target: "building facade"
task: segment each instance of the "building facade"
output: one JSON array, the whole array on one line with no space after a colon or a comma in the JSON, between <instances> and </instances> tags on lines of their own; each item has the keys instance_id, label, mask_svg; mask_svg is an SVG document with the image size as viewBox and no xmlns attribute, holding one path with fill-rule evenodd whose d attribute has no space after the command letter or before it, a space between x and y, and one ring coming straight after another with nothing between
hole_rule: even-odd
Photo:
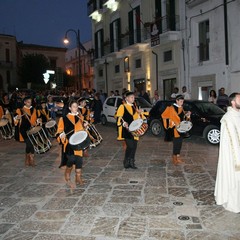
<instances>
[{"instance_id":1,"label":"building facade","mask_svg":"<svg viewBox=\"0 0 240 240\"><path fill-rule=\"evenodd\" d=\"M168 0L88 0L88 14L92 21L92 33L95 51L95 61L94 68L96 89L104 91L108 93L112 90L121 90L125 88L138 91L145 89L152 97L154 90L158 90L163 99L169 99L174 87L178 87L181 93L182 86L186 86L193 99L207 99L210 90L225 87L228 94L239 88L239 50L237 46L240 32L236 30L240 19L236 16L240 9L239 1L230 0L226 1L210 0L188 0L182 1Z\"/></svg>"},{"instance_id":2,"label":"building facade","mask_svg":"<svg viewBox=\"0 0 240 240\"><path fill-rule=\"evenodd\" d=\"M10 35L0 34L0 92L7 92L10 87L12 87L16 86L18 81L17 68L17 44L15 36Z\"/></svg>"},{"instance_id":3,"label":"building facade","mask_svg":"<svg viewBox=\"0 0 240 240\"><path fill-rule=\"evenodd\" d=\"M240 49L239 47L240 31L238 30L240 22L240 17L237 15L240 10L240 1L236 1L200 0L186 0L187 32L186 30L185 42L186 76L189 80L193 97L206 100L209 96L209 92L212 88L218 93L219 88L224 87L228 95L235 91L240 92L240 66L239 62L240 58Z\"/></svg>"},{"instance_id":4,"label":"building facade","mask_svg":"<svg viewBox=\"0 0 240 240\"><path fill-rule=\"evenodd\" d=\"M93 60L94 56L92 55L94 54L93 50L92 41L90 41L83 43L82 49L80 49L80 65L79 64L79 58L78 56L79 52L78 48L74 48L69 50L67 50L65 57L65 69L68 75L74 77L75 81L74 85L74 89L90 89L94 88L94 79ZM79 69L78 71L79 65L81 69L80 74L81 72L81 85L78 78Z\"/></svg>"},{"instance_id":5,"label":"building facade","mask_svg":"<svg viewBox=\"0 0 240 240\"><path fill-rule=\"evenodd\" d=\"M151 96L156 89L165 98L169 98L174 86L181 86L184 77L182 62L183 55L182 50L182 33L180 30L185 28L185 21L184 16L185 6L185 2L181 1L168 0L164 1L154 0L103 1L97 0L90 0L88 4L89 15L92 19L92 25L93 37L95 45L95 77L97 90L102 90L109 93L112 90L118 90L121 92L123 88L139 91L146 90Z\"/></svg>"}]
</instances>

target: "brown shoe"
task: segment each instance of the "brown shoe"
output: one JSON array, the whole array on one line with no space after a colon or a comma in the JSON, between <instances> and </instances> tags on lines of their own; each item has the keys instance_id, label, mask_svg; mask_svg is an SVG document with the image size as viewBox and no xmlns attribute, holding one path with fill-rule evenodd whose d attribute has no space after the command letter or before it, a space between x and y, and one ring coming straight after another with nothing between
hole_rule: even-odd
<instances>
[{"instance_id":1,"label":"brown shoe","mask_svg":"<svg viewBox=\"0 0 240 240\"><path fill-rule=\"evenodd\" d=\"M25 165L26 167L30 166L30 157L29 159L30 155L26 153L25 156Z\"/></svg>"},{"instance_id":2,"label":"brown shoe","mask_svg":"<svg viewBox=\"0 0 240 240\"><path fill-rule=\"evenodd\" d=\"M176 165L178 164L177 157L177 155L173 155L172 160L173 164Z\"/></svg>"},{"instance_id":3,"label":"brown shoe","mask_svg":"<svg viewBox=\"0 0 240 240\"><path fill-rule=\"evenodd\" d=\"M179 154L178 156L177 154L177 163L180 164L185 163L184 160L181 159Z\"/></svg>"},{"instance_id":4,"label":"brown shoe","mask_svg":"<svg viewBox=\"0 0 240 240\"><path fill-rule=\"evenodd\" d=\"M30 152L29 157L29 165L33 167L35 167L36 166L34 158L34 154L31 154Z\"/></svg>"},{"instance_id":5,"label":"brown shoe","mask_svg":"<svg viewBox=\"0 0 240 240\"><path fill-rule=\"evenodd\" d=\"M84 180L82 178L82 170L81 169L77 169L76 171L75 169L75 180L76 184L84 185Z\"/></svg>"}]
</instances>

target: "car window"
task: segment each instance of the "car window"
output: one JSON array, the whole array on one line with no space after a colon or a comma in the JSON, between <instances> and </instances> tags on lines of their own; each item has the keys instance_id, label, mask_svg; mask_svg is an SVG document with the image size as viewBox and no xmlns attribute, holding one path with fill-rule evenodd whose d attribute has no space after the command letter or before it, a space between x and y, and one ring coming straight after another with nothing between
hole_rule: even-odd
<instances>
[{"instance_id":1,"label":"car window","mask_svg":"<svg viewBox=\"0 0 240 240\"><path fill-rule=\"evenodd\" d=\"M117 107L119 107L123 102L122 98L117 98Z\"/></svg>"},{"instance_id":2,"label":"car window","mask_svg":"<svg viewBox=\"0 0 240 240\"><path fill-rule=\"evenodd\" d=\"M116 98L109 98L106 103L108 105L114 107L115 106L115 102Z\"/></svg>"},{"instance_id":3,"label":"car window","mask_svg":"<svg viewBox=\"0 0 240 240\"><path fill-rule=\"evenodd\" d=\"M138 108L140 106L142 108L152 108L152 105L143 98L135 98L135 100L137 104Z\"/></svg>"},{"instance_id":4,"label":"car window","mask_svg":"<svg viewBox=\"0 0 240 240\"><path fill-rule=\"evenodd\" d=\"M224 110L223 110L216 105L212 103L206 102L196 102L195 104L198 109L204 114L213 115L221 115L225 113Z\"/></svg>"}]
</instances>

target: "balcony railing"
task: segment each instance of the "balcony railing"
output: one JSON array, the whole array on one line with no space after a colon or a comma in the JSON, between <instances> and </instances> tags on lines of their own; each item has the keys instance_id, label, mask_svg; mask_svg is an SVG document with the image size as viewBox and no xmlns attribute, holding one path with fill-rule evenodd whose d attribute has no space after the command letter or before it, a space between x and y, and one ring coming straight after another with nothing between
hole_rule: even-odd
<instances>
[{"instance_id":1,"label":"balcony railing","mask_svg":"<svg viewBox=\"0 0 240 240\"><path fill-rule=\"evenodd\" d=\"M13 66L13 62L1 61L0 62L0 68L12 68Z\"/></svg>"},{"instance_id":2,"label":"balcony railing","mask_svg":"<svg viewBox=\"0 0 240 240\"><path fill-rule=\"evenodd\" d=\"M167 16L164 16L155 20L156 25L157 24L160 34L169 31L179 31L180 29L180 20L179 15L170 16L166 15Z\"/></svg>"},{"instance_id":3,"label":"balcony railing","mask_svg":"<svg viewBox=\"0 0 240 240\"><path fill-rule=\"evenodd\" d=\"M106 4L107 0L89 0L87 6L87 12L89 17L93 12L95 12L97 10L102 9L105 2Z\"/></svg>"}]
</instances>

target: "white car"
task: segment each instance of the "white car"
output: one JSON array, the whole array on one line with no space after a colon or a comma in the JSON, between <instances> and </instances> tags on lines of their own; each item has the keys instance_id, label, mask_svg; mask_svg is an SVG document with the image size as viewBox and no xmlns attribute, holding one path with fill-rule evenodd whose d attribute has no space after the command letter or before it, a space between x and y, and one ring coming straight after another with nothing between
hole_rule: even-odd
<instances>
[{"instance_id":1,"label":"white car","mask_svg":"<svg viewBox=\"0 0 240 240\"><path fill-rule=\"evenodd\" d=\"M122 97L120 96L111 96L113 97L108 97L105 101L103 105L103 109L101 117L101 121L104 126L107 122L116 123L116 118L115 120L114 116L118 108L122 103ZM135 97L135 99L137 106L145 111L149 112L151 110L152 106L152 105L143 98L139 97Z\"/></svg>"}]
</instances>

